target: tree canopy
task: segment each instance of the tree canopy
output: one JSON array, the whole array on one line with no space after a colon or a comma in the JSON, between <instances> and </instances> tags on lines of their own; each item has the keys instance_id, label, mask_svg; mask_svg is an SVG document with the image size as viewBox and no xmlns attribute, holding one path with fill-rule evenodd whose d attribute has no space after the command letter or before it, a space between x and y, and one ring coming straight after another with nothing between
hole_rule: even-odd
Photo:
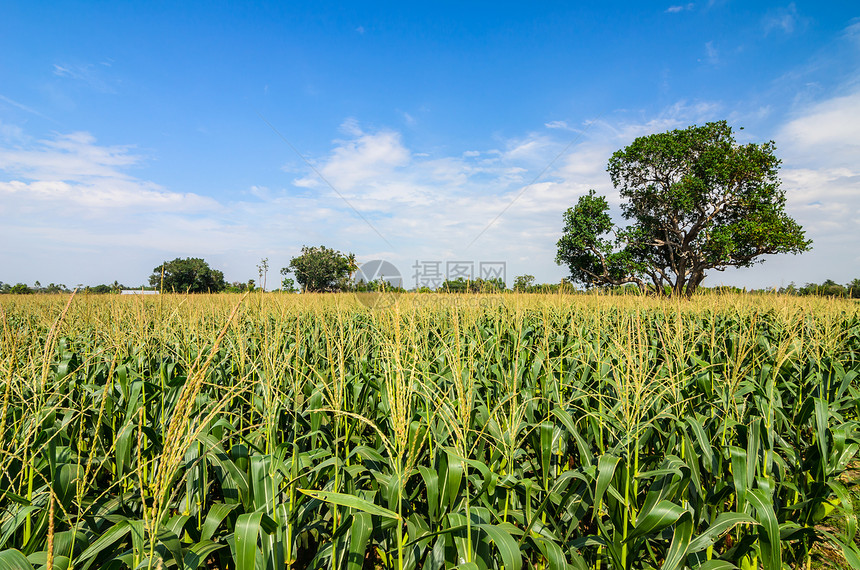
<instances>
[{"instance_id":1,"label":"tree canopy","mask_svg":"<svg viewBox=\"0 0 860 570\"><path fill-rule=\"evenodd\" d=\"M572 280L591 286L620 285L633 282L644 290L650 285L658 293L692 295L710 269L723 270L728 267L747 267L763 260L762 255L808 251L811 244L798 224L785 213L785 195L777 175L780 161L775 155L774 141L758 144L736 145L731 127L724 121L640 137L610 158L607 170L622 199L621 212L631 225L617 229L610 218L608 201L592 190L564 213L564 234L558 242L557 264L569 266Z\"/></svg>"},{"instance_id":2,"label":"tree canopy","mask_svg":"<svg viewBox=\"0 0 860 570\"><path fill-rule=\"evenodd\" d=\"M153 273L149 278L150 285L157 288L162 289L162 270L163 272L163 290L168 291L197 293L220 292L227 288L222 271L211 269L207 262L200 258L177 258L153 269Z\"/></svg>"},{"instance_id":3,"label":"tree canopy","mask_svg":"<svg viewBox=\"0 0 860 570\"><path fill-rule=\"evenodd\" d=\"M339 251L322 246L316 247L303 246L301 255L291 259L289 266L281 269L281 274L285 276L293 273L304 291L311 292L321 292L342 290L348 288L349 275L357 269L354 253L344 254Z\"/></svg>"}]
</instances>

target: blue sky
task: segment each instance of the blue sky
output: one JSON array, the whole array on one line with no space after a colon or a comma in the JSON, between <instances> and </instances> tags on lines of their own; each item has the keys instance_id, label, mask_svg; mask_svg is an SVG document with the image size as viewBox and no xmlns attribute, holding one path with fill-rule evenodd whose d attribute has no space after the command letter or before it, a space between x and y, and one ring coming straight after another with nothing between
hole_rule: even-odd
<instances>
[{"instance_id":1,"label":"blue sky","mask_svg":"<svg viewBox=\"0 0 860 570\"><path fill-rule=\"evenodd\" d=\"M854 2L715 2L465 3L257 3L6 2L0 5L0 278L7 283L145 283L154 266L176 257L203 257L232 281L256 278L259 260L266 257L275 273L307 244L354 252L360 261L389 259L412 285L415 261L505 261L508 281L527 272L542 282L557 282L567 271L553 263L564 210L591 188L607 195L617 214L618 200L605 169L610 154L642 135L726 118L737 130L740 142L775 140L789 212L815 242L811 253L773 258L752 269L712 273L704 283L760 287L832 279L844 283L860 275L860 10Z\"/></svg>"}]
</instances>

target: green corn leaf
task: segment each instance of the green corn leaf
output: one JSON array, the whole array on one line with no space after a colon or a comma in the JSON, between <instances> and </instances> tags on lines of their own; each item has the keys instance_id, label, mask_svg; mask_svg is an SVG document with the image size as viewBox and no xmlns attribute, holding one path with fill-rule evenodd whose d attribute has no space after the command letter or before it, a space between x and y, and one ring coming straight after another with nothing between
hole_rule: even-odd
<instances>
[{"instance_id":1,"label":"green corn leaf","mask_svg":"<svg viewBox=\"0 0 860 570\"><path fill-rule=\"evenodd\" d=\"M755 510L755 518L762 526L764 532L760 534L761 540L762 562L765 570L782 570L782 563L779 530L779 525L769 497L761 489L754 489L748 493L747 498Z\"/></svg>"},{"instance_id":2,"label":"green corn leaf","mask_svg":"<svg viewBox=\"0 0 860 570\"><path fill-rule=\"evenodd\" d=\"M276 527L273 520L262 512L256 512L240 515L237 519L235 530L235 552L236 570L254 570L258 553L257 544L257 539L261 531L272 533Z\"/></svg>"},{"instance_id":3,"label":"green corn leaf","mask_svg":"<svg viewBox=\"0 0 860 570\"><path fill-rule=\"evenodd\" d=\"M853 542L855 536L857 532L857 518L854 512L851 494L847 488L838 481L833 480L828 482L828 486L832 489L834 493L839 500L844 511L845 523L846 528L845 533L848 542Z\"/></svg>"},{"instance_id":4,"label":"green corn leaf","mask_svg":"<svg viewBox=\"0 0 860 570\"><path fill-rule=\"evenodd\" d=\"M693 525L692 516L689 512L685 512L678 521L675 527L672 541L661 570L675 570L682 568L687 555L693 531Z\"/></svg>"},{"instance_id":5,"label":"green corn leaf","mask_svg":"<svg viewBox=\"0 0 860 570\"><path fill-rule=\"evenodd\" d=\"M354 515L353 523L350 527L349 548L347 555L347 570L359 570L363 567L365 554L373 528L372 518L369 513L359 512Z\"/></svg>"},{"instance_id":6,"label":"green corn leaf","mask_svg":"<svg viewBox=\"0 0 860 570\"><path fill-rule=\"evenodd\" d=\"M731 465L736 497L737 497L737 507L739 510L744 509L747 501L747 496L749 489L749 482L747 479L747 454L746 450L735 446L730 446L729 451L731 459Z\"/></svg>"},{"instance_id":7,"label":"green corn leaf","mask_svg":"<svg viewBox=\"0 0 860 570\"><path fill-rule=\"evenodd\" d=\"M761 446L761 426L762 422L760 418L753 421L748 428L746 463L746 480L748 485L752 485L752 482L755 481L756 475L759 471L759 450Z\"/></svg>"},{"instance_id":8,"label":"green corn leaf","mask_svg":"<svg viewBox=\"0 0 860 570\"><path fill-rule=\"evenodd\" d=\"M5 570L34 570L34 568L27 558L19 550L13 549L8 549L0 552L0 566Z\"/></svg>"},{"instance_id":9,"label":"green corn leaf","mask_svg":"<svg viewBox=\"0 0 860 570\"><path fill-rule=\"evenodd\" d=\"M458 532L467 528L467 524L462 524L458 522L456 525L447 527L443 529L436 531L424 533L417 537L412 539L403 546L406 548L435 536L442 536ZM459 517L458 521L462 520L465 521L465 518L460 515L447 515L450 517Z\"/></svg>"},{"instance_id":10,"label":"green corn leaf","mask_svg":"<svg viewBox=\"0 0 860 570\"><path fill-rule=\"evenodd\" d=\"M737 566L727 561L723 560L716 559L712 559L705 562L697 566L694 566L694 570L737 570Z\"/></svg>"},{"instance_id":11,"label":"green corn leaf","mask_svg":"<svg viewBox=\"0 0 860 570\"><path fill-rule=\"evenodd\" d=\"M748 515L743 513L722 513L718 515L716 520L701 534L696 537L690 544L688 552L697 552L705 549L712 545L722 536L731 529L740 524L744 524L759 525L757 521Z\"/></svg>"},{"instance_id":12,"label":"green corn leaf","mask_svg":"<svg viewBox=\"0 0 860 570\"><path fill-rule=\"evenodd\" d=\"M561 547L557 543L539 535L534 535L529 538L538 548L541 553L548 561L550 570L567 570L568 565Z\"/></svg>"},{"instance_id":13,"label":"green corn leaf","mask_svg":"<svg viewBox=\"0 0 860 570\"><path fill-rule=\"evenodd\" d=\"M829 407L827 402L821 398L814 398L814 405L816 432L816 438L821 457L818 463L822 470L822 476L826 478L827 465L826 464L829 457L827 438L827 430L829 423Z\"/></svg>"},{"instance_id":14,"label":"green corn leaf","mask_svg":"<svg viewBox=\"0 0 860 570\"><path fill-rule=\"evenodd\" d=\"M53 560L52 567L50 570L69 570L71 567L71 558L64 556L55 556Z\"/></svg>"},{"instance_id":15,"label":"green corn leaf","mask_svg":"<svg viewBox=\"0 0 860 570\"><path fill-rule=\"evenodd\" d=\"M480 524L475 526L484 531L494 543L499 551L506 570L520 570L522 566L522 557L517 543L506 528L508 526L515 530L517 529L508 523L504 523L500 525Z\"/></svg>"},{"instance_id":16,"label":"green corn leaf","mask_svg":"<svg viewBox=\"0 0 860 570\"><path fill-rule=\"evenodd\" d=\"M439 475L437 471L425 466L418 466L419 472L424 482L425 488L427 495L427 502L428 516L431 522L435 523L438 522L438 514L440 509L439 498L439 490L438 485L439 479Z\"/></svg>"},{"instance_id":17,"label":"green corn leaf","mask_svg":"<svg viewBox=\"0 0 860 570\"><path fill-rule=\"evenodd\" d=\"M247 477L235 464L217 441L210 434L199 434L198 438L207 450L207 459L213 463L223 471L222 485L226 491L232 492L235 496L229 498L230 502L240 501L249 496L249 485Z\"/></svg>"},{"instance_id":18,"label":"green corn leaf","mask_svg":"<svg viewBox=\"0 0 860 570\"><path fill-rule=\"evenodd\" d=\"M97 539L75 560L76 566L82 562L93 558L105 549L113 545L131 531L131 526L128 521L122 521L112 526Z\"/></svg>"},{"instance_id":19,"label":"green corn leaf","mask_svg":"<svg viewBox=\"0 0 860 570\"><path fill-rule=\"evenodd\" d=\"M541 472L544 483L543 488L548 491L550 485L549 478L550 474L549 472L552 455L552 449L554 425L550 422L542 422L539 427L540 445L540 452Z\"/></svg>"},{"instance_id":20,"label":"green corn leaf","mask_svg":"<svg viewBox=\"0 0 860 570\"><path fill-rule=\"evenodd\" d=\"M217 529L225 518L240 505L237 504L217 503L210 508L206 518L201 529L201 540L211 540Z\"/></svg>"},{"instance_id":21,"label":"green corn leaf","mask_svg":"<svg viewBox=\"0 0 860 570\"><path fill-rule=\"evenodd\" d=\"M599 512L602 505L603 496L609 486L614 475L615 470L621 458L608 454L604 454L599 458L597 468L596 486L594 504L595 516L599 516Z\"/></svg>"},{"instance_id":22,"label":"green corn leaf","mask_svg":"<svg viewBox=\"0 0 860 570\"><path fill-rule=\"evenodd\" d=\"M696 418L692 417L688 417L686 421L690 429L693 433L699 446L699 452L703 458L706 469L711 472L713 465L713 456L711 444L706 435L702 423Z\"/></svg>"},{"instance_id":23,"label":"green corn leaf","mask_svg":"<svg viewBox=\"0 0 860 570\"><path fill-rule=\"evenodd\" d=\"M39 511L39 507L32 505L28 505L10 509L13 513L3 512L4 521L0 525L0 531L2 531L2 536L0 536L0 545L6 545L10 538L27 520L27 516Z\"/></svg>"},{"instance_id":24,"label":"green corn leaf","mask_svg":"<svg viewBox=\"0 0 860 570\"><path fill-rule=\"evenodd\" d=\"M356 509L370 514L398 520L402 519L398 514L359 497L341 493L326 491L319 491L303 489L297 489L302 493L312 498L337 505Z\"/></svg>"},{"instance_id":25,"label":"green corn leaf","mask_svg":"<svg viewBox=\"0 0 860 570\"><path fill-rule=\"evenodd\" d=\"M129 523L133 552L138 555L142 555L144 553L145 543L145 524L143 520L131 520Z\"/></svg>"},{"instance_id":26,"label":"green corn leaf","mask_svg":"<svg viewBox=\"0 0 860 570\"><path fill-rule=\"evenodd\" d=\"M205 564L207 559L210 554L226 546L224 543L216 543L210 540L202 540L189 548L184 557L182 567L186 570L196 570Z\"/></svg>"},{"instance_id":27,"label":"green corn leaf","mask_svg":"<svg viewBox=\"0 0 860 570\"><path fill-rule=\"evenodd\" d=\"M181 566L183 562L182 548L179 537L169 529L163 528L158 533L157 538L159 543L163 545L170 553L178 566Z\"/></svg>"},{"instance_id":28,"label":"green corn leaf","mask_svg":"<svg viewBox=\"0 0 860 570\"><path fill-rule=\"evenodd\" d=\"M662 500L655 505L651 510L637 517L637 521L635 527L627 536L627 542L646 535L657 533L679 521L679 520L687 511L681 506L666 500Z\"/></svg>"}]
</instances>

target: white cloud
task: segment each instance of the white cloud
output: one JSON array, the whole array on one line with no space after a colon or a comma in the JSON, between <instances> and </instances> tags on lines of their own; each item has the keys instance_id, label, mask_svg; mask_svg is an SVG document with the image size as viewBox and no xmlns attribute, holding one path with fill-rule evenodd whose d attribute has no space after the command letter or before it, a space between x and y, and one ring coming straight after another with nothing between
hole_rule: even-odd
<instances>
[{"instance_id":1,"label":"white cloud","mask_svg":"<svg viewBox=\"0 0 860 570\"><path fill-rule=\"evenodd\" d=\"M675 5L671 6L664 11L667 13L679 13L683 11L687 11L691 10L695 7L695 3L689 3L685 5Z\"/></svg>"},{"instance_id":2,"label":"white cloud","mask_svg":"<svg viewBox=\"0 0 860 570\"><path fill-rule=\"evenodd\" d=\"M779 30L788 35L792 34L795 30L803 21L798 14L795 3L791 2L788 6L769 11L763 20L762 24L766 35L775 30Z\"/></svg>"},{"instance_id":3,"label":"white cloud","mask_svg":"<svg viewBox=\"0 0 860 570\"><path fill-rule=\"evenodd\" d=\"M53 64L52 74L61 78L73 80L85 85L94 90L104 93L115 93L118 81L109 77L105 70L112 65L106 62L102 62L99 64L65 63L59 64Z\"/></svg>"},{"instance_id":4,"label":"white cloud","mask_svg":"<svg viewBox=\"0 0 860 570\"><path fill-rule=\"evenodd\" d=\"M860 138L857 133L860 128L860 90L849 94L836 97L813 104L803 110L799 115L784 126L778 134L778 140L800 159L808 159L811 153L819 161L831 164L844 164L853 161L855 165L860 155Z\"/></svg>"},{"instance_id":5,"label":"white cloud","mask_svg":"<svg viewBox=\"0 0 860 570\"><path fill-rule=\"evenodd\" d=\"M399 132L391 130L385 130L370 134L364 133L355 121L348 121L342 126L342 130L351 135L351 139L337 141L333 154L315 168L338 192L347 192L364 185L372 185L392 174L396 169L410 163L410 152L403 146ZM316 187L325 185L315 172L296 181L295 185L303 187Z\"/></svg>"},{"instance_id":6,"label":"white cloud","mask_svg":"<svg viewBox=\"0 0 860 570\"><path fill-rule=\"evenodd\" d=\"M31 114L44 118L49 118L45 116L45 115L33 108L11 99L1 94L0 95L0 102L6 103L8 105Z\"/></svg>"},{"instance_id":7,"label":"white cloud","mask_svg":"<svg viewBox=\"0 0 860 570\"><path fill-rule=\"evenodd\" d=\"M6 124L0 121L0 143L7 144L18 144L26 140L24 133L22 128L16 125Z\"/></svg>"},{"instance_id":8,"label":"white cloud","mask_svg":"<svg viewBox=\"0 0 860 570\"><path fill-rule=\"evenodd\" d=\"M545 123L545 127L551 129L570 129L566 121L550 121L552 122Z\"/></svg>"},{"instance_id":9,"label":"white cloud","mask_svg":"<svg viewBox=\"0 0 860 570\"><path fill-rule=\"evenodd\" d=\"M856 134L856 125L860 124L860 90L808 105L798 110L795 116L778 129L774 137L778 147L777 153L783 160L780 176L787 199L787 210L805 229L807 237L813 239L813 251L798 257L783 269L783 281L794 280L799 283L818 282L830 277L841 283L857 277L860 264L860 236L856 229L860 226L860 146Z\"/></svg>"},{"instance_id":10,"label":"white cloud","mask_svg":"<svg viewBox=\"0 0 860 570\"><path fill-rule=\"evenodd\" d=\"M0 170L6 174L7 180L0 182L0 193L5 196L7 210L31 201L50 202L49 208L112 209L158 210L163 209L197 209L214 206L214 202L202 196L170 192L152 182L139 180L125 172L124 168L140 164L142 157L131 153L131 146L99 146L90 133L78 132L61 135L26 146L0 148Z\"/></svg>"},{"instance_id":11,"label":"white cloud","mask_svg":"<svg viewBox=\"0 0 860 570\"><path fill-rule=\"evenodd\" d=\"M706 56L708 63L713 64L719 63L719 51L713 46L713 41L705 42L705 50Z\"/></svg>"}]
</instances>

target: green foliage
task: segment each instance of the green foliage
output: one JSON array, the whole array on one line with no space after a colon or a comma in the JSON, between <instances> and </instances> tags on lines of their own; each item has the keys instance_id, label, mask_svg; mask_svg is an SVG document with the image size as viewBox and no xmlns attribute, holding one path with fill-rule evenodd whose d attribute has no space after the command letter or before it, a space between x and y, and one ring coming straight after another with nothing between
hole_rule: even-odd
<instances>
[{"instance_id":1,"label":"green foliage","mask_svg":"<svg viewBox=\"0 0 860 570\"><path fill-rule=\"evenodd\" d=\"M112 286L105 284L99 284L101 285L89 286L85 288L85 292L95 294L106 294L110 293L115 292Z\"/></svg>"},{"instance_id":2,"label":"green foliage","mask_svg":"<svg viewBox=\"0 0 860 570\"><path fill-rule=\"evenodd\" d=\"M324 246L314 247L303 246L301 255L291 259L289 266L281 269L281 275L295 274L296 279L305 292L327 292L350 289L349 277L357 268L354 254L344 254L339 251L328 248Z\"/></svg>"},{"instance_id":3,"label":"green foliage","mask_svg":"<svg viewBox=\"0 0 860 570\"><path fill-rule=\"evenodd\" d=\"M160 290L163 284L163 290L167 292L173 291L183 293L195 293L220 292L225 290L227 286L222 271L211 269L207 262L200 258L177 258L153 269L153 273L149 278L150 285Z\"/></svg>"},{"instance_id":4,"label":"green foliage","mask_svg":"<svg viewBox=\"0 0 860 570\"><path fill-rule=\"evenodd\" d=\"M443 292L458 293L487 293L502 292L506 290L506 285L501 278L496 278L486 279L480 278L469 280L460 277L454 280L445 280L437 291Z\"/></svg>"},{"instance_id":5,"label":"green foliage","mask_svg":"<svg viewBox=\"0 0 860 570\"><path fill-rule=\"evenodd\" d=\"M698 297L685 305L640 297L494 295L495 304L411 304L419 295L400 295L393 310L369 310L350 295L264 295L249 308L230 295L74 298L68 305L50 296L4 297L0 319L0 531L0 568L296 568L319 568L638 569L808 568L815 544L825 543L855 567L859 557L852 492L843 484L860 450L860 305L836 299L732 296Z\"/></svg>"},{"instance_id":6,"label":"green foliage","mask_svg":"<svg viewBox=\"0 0 860 570\"><path fill-rule=\"evenodd\" d=\"M8 292L12 294L32 294L33 290L25 284L21 283L17 283L17 284L9 288Z\"/></svg>"},{"instance_id":7,"label":"green foliage","mask_svg":"<svg viewBox=\"0 0 860 570\"><path fill-rule=\"evenodd\" d=\"M226 291L233 293L243 293L248 290L249 285L247 283L235 281L228 285Z\"/></svg>"},{"instance_id":8,"label":"green foliage","mask_svg":"<svg viewBox=\"0 0 860 570\"><path fill-rule=\"evenodd\" d=\"M612 223L607 201L591 191L564 214L564 234L558 243L557 263L568 265L573 280L588 285L616 285L634 283L644 290L648 284L657 292L692 295L704 279L708 270L751 266L767 254L798 253L809 250L811 241L806 239L800 226L785 213L785 199L777 173L780 162L774 154L774 143L738 145L725 120L638 138L610 158L607 171L624 201L621 207L624 218L632 222L628 227L616 229Z\"/></svg>"},{"instance_id":9,"label":"green foliage","mask_svg":"<svg viewBox=\"0 0 860 570\"><path fill-rule=\"evenodd\" d=\"M534 275L525 274L527 275L521 275L516 277L514 281L513 290L519 292L527 292L533 287L535 279Z\"/></svg>"},{"instance_id":10,"label":"green foliage","mask_svg":"<svg viewBox=\"0 0 860 570\"><path fill-rule=\"evenodd\" d=\"M622 285L626 283L641 283L640 276L646 268L638 261L631 246L614 252L616 243L602 236L610 233L613 229L608 203L604 197L596 195L592 189L588 194L580 198L576 205L565 212L563 217L565 224L562 237L558 242L557 264L565 264L569 267L572 280L589 286L598 285ZM632 237L632 231L628 235Z\"/></svg>"}]
</instances>

